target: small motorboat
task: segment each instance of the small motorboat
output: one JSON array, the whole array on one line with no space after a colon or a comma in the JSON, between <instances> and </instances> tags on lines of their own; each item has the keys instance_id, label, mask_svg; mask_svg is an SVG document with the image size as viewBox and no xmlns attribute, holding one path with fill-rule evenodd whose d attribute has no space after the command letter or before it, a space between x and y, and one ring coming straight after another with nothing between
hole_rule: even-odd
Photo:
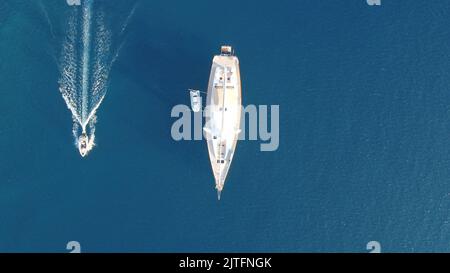
<instances>
[{"instance_id":1,"label":"small motorboat","mask_svg":"<svg viewBox=\"0 0 450 273\"><path fill-rule=\"evenodd\" d=\"M83 158L87 154L89 150L88 147L89 140L87 135L84 131L80 136L78 140L78 146L80 154Z\"/></svg>"}]
</instances>

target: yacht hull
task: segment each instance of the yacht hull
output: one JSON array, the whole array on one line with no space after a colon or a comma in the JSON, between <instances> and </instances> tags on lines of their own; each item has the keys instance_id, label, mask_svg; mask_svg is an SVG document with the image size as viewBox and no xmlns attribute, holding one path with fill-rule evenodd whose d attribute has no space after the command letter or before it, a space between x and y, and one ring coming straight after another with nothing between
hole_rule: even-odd
<instances>
[{"instance_id":1,"label":"yacht hull","mask_svg":"<svg viewBox=\"0 0 450 273\"><path fill-rule=\"evenodd\" d=\"M225 183L235 151L240 131L240 126L242 110L241 93L241 83L239 61L237 57L230 54L225 55L223 54L214 57L211 69L206 100L205 117L206 121L204 129L204 135L206 139L211 164L219 199Z\"/></svg>"}]
</instances>

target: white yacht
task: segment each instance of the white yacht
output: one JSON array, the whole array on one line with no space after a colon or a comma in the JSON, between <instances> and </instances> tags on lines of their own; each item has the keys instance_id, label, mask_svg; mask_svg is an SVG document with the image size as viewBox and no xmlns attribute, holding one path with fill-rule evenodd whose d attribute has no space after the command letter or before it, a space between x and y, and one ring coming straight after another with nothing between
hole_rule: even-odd
<instances>
[{"instance_id":1,"label":"white yacht","mask_svg":"<svg viewBox=\"0 0 450 273\"><path fill-rule=\"evenodd\" d=\"M206 122L204 128L204 135L206 139L217 191L219 201L235 151L240 131L241 111L241 84L239 64L239 60L235 55L231 46L222 46L221 51L221 55L214 56L210 75L206 102L205 115Z\"/></svg>"},{"instance_id":2,"label":"white yacht","mask_svg":"<svg viewBox=\"0 0 450 273\"><path fill-rule=\"evenodd\" d=\"M193 112L198 112L201 110L202 106L202 98L200 95L200 91L198 90L189 89L190 93L191 105L191 109L192 107Z\"/></svg>"}]
</instances>

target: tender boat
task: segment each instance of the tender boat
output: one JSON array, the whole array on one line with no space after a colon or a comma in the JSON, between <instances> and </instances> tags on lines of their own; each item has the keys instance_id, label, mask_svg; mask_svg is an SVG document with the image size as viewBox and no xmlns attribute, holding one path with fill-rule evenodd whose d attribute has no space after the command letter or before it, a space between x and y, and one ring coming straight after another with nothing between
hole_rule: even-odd
<instances>
[{"instance_id":1,"label":"tender boat","mask_svg":"<svg viewBox=\"0 0 450 273\"><path fill-rule=\"evenodd\" d=\"M192 107L193 112L198 112L201 110L202 106L202 98L200 95L200 91L198 90L189 89L190 93L191 105L191 109Z\"/></svg>"}]
</instances>

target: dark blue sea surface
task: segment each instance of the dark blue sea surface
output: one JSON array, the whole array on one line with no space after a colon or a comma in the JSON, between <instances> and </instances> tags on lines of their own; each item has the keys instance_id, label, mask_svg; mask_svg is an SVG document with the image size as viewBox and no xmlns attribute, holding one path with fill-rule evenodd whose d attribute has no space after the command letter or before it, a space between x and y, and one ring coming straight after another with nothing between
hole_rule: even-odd
<instances>
[{"instance_id":1,"label":"dark blue sea surface","mask_svg":"<svg viewBox=\"0 0 450 273\"><path fill-rule=\"evenodd\" d=\"M79 242L84 252L367 252L366 244L373 240L380 242L383 252L450 252L450 1L382 1L382 6L368 6L365 0L305 0L301 1L233 0L226 1L194 0L93 1L102 8L114 34L111 43L118 54L109 74L107 95L97 112L96 146L86 158L82 158L74 145L71 115L58 89L60 77L59 60L64 39L69 7L64 0L0 0L0 252L67 252L66 243L73 240ZM173 141L170 132L174 120L169 113L176 104L189 104L188 88L206 89L212 58L223 44L233 44L241 63L244 105L280 105L280 146L276 152L260 152L260 141L239 141L221 201L217 199L205 141ZM117 35L125 25L124 34Z\"/></svg>"}]
</instances>

